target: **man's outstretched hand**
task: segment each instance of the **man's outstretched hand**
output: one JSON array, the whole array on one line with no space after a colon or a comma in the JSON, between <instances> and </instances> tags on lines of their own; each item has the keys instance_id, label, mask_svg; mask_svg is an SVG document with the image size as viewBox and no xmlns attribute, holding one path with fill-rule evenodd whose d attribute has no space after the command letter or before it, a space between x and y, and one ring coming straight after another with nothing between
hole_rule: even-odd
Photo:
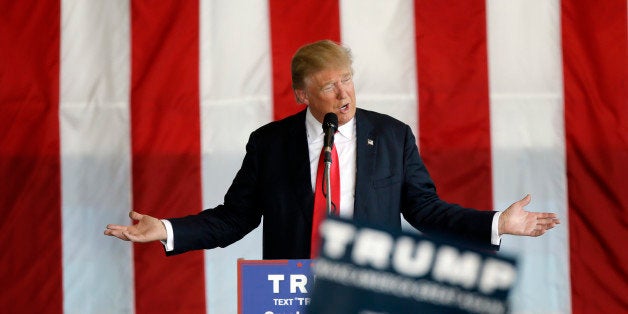
<instances>
[{"instance_id":1,"label":"man's outstretched hand","mask_svg":"<svg viewBox=\"0 0 628 314\"><path fill-rule=\"evenodd\" d=\"M111 224L107 225L104 233L105 235L114 236L125 241L140 242L150 242L160 240L165 241L167 236L165 227L160 220L150 216L141 214L132 210L129 214L129 216L132 220L137 221L137 224L129 226Z\"/></svg>"},{"instance_id":2,"label":"man's outstretched hand","mask_svg":"<svg viewBox=\"0 0 628 314\"><path fill-rule=\"evenodd\" d=\"M530 203L531 198L529 194L522 199L509 206L499 217L499 235L505 234L531 236L536 237L544 234L547 230L552 229L555 225L560 224L560 222L555 213L548 213L530 212L525 210L524 207Z\"/></svg>"}]
</instances>

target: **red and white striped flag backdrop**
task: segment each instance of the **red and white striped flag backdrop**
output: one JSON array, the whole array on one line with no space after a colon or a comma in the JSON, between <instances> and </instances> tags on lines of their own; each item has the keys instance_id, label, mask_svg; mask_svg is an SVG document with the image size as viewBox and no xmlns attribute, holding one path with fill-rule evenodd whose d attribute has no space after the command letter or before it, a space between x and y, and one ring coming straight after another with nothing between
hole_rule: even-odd
<instances>
[{"instance_id":1,"label":"red and white striped flag backdrop","mask_svg":"<svg viewBox=\"0 0 628 314\"><path fill-rule=\"evenodd\" d=\"M625 0L402 1L326 0L317 1L245 0L230 1L66 0L0 0L0 286L0 310L6 313L123 313L186 312L234 313L236 306L236 258L261 258L260 228L232 247L165 258L160 244L132 245L101 235L106 223L127 223L130 208L162 218L190 214L219 203L240 164L249 132L263 124L303 109L294 103L290 86L289 61L297 46L323 38L341 41L353 49L358 106L393 115L409 124L418 136L420 149L444 199L481 209L502 209L528 192L534 196L530 209L556 211L564 223L541 238L504 237L502 251L519 255L521 266L520 279L511 299L514 313L619 313L628 311L628 249L628 91L627 4Z\"/></svg>"}]
</instances>

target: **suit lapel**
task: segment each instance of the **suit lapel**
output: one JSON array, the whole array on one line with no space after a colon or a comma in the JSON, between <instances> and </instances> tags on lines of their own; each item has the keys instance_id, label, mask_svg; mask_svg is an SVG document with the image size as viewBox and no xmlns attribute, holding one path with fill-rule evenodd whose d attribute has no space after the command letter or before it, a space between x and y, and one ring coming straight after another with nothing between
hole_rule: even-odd
<instances>
[{"instance_id":1,"label":"suit lapel","mask_svg":"<svg viewBox=\"0 0 628 314\"><path fill-rule=\"evenodd\" d=\"M297 207L292 210L300 210L307 221L311 224L313 212L313 193L311 185L311 179L309 153L305 123L305 109L298 114L289 127L288 138L288 154L290 178L294 193L296 202L299 202Z\"/></svg>"},{"instance_id":2,"label":"suit lapel","mask_svg":"<svg viewBox=\"0 0 628 314\"><path fill-rule=\"evenodd\" d=\"M365 112L357 108L356 115L356 169L357 167L356 178L355 196L354 207L354 219L363 220L366 218L365 205L365 200L364 196L369 192L369 185L371 184L376 162L376 145L378 144L377 137L374 131L374 126L368 118Z\"/></svg>"},{"instance_id":3,"label":"suit lapel","mask_svg":"<svg viewBox=\"0 0 628 314\"><path fill-rule=\"evenodd\" d=\"M311 180L309 154L305 124L305 110L298 114L289 126L288 145L291 156L289 159L289 168L293 189L296 199L300 202L298 206L307 221L311 224L313 212L313 193L311 185ZM376 148L378 143L377 135L374 129L374 125L369 119L367 113L358 108L356 112L356 181L354 207L354 218L364 220L366 215L365 196L369 191L376 163Z\"/></svg>"}]
</instances>

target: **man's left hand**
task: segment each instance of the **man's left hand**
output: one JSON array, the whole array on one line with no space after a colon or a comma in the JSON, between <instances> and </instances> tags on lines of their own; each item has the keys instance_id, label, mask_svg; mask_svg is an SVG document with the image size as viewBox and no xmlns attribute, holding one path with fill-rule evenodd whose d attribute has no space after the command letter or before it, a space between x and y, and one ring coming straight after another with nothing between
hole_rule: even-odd
<instances>
[{"instance_id":1,"label":"man's left hand","mask_svg":"<svg viewBox=\"0 0 628 314\"><path fill-rule=\"evenodd\" d=\"M557 214L544 212L544 213L526 211L524 207L528 205L531 200L531 196L528 194L522 199L509 206L499 217L499 235L503 234L520 235L536 237L544 234L547 230L551 229L561 222L559 220L556 215Z\"/></svg>"}]
</instances>

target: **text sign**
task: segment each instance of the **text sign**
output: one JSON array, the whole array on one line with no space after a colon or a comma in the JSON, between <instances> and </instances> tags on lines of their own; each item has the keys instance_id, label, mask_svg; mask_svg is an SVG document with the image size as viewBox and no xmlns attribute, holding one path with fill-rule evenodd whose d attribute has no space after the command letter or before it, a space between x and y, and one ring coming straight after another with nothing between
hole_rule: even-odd
<instances>
[{"instance_id":1,"label":"text sign","mask_svg":"<svg viewBox=\"0 0 628 314\"><path fill-rule=\"evenodd\" d=\"M335 218L327 218L321 227L323 242L319 257L313 266L316 281L308 313L492 313L508 313L507 295L515 282L517 274L514 259L478 251L460 245L412 234L385 231L380 229L358 225L348 221Z\"/></svg>"},{"instance_id":2,"label":"text sign","mask_svg":"<svg viewBox=\"0 0 628 314\"><path fill-rule=\"evenodd\" d=\"M238 260L238 307L239 313L247 314L251 313L272 314L303 314L305 308L310 302L310 293L313 286L313 281L311 271L311 260Z\"/></svg>"}]
</instances>

